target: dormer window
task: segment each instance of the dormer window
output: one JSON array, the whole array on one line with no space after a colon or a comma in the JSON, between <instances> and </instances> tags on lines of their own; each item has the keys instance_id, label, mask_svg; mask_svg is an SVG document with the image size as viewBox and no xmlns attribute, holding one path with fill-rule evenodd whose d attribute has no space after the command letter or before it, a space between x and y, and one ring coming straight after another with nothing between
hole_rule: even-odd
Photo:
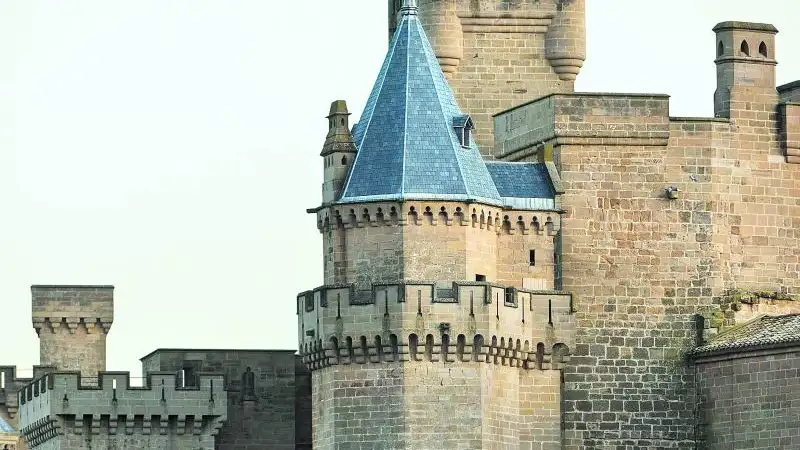
<instances>
[{"instance_id":1,"label":"dormer window","mask_svg":"<svg viewBox=\"0 0 800 450\"><path fill-rule=\"evenodd\" d=\"M470 141L471 131L474 127L473 121L469 115L461 115L463 116L458 116L453 119L453 126L457 136L459 140L460 145L464 148L470 148L471 144Z\"/></svg>"}]
</instances>

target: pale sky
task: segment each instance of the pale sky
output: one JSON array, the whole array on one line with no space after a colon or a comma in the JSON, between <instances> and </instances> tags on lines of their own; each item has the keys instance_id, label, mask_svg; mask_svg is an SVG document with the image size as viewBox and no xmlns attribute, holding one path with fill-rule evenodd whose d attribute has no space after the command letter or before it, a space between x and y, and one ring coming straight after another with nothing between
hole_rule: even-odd
<instances>
[{"instance_id":1,"label":"pale sky","mask_svg":"<svg viewBox=\"0 0 800 450\"><path fill-rule=\"evenodd\" d=\"M324 117L332 100L346 99L356 122L378 72L388 42L386 0L69 0L0 0L0 318L3 325L0 364L18 365L25 376L38 361L38 341L30 322L30 284L115 284L115 321L108 338L108 369L140 372L139 358L159 347L296 349L295 294L322 284L321 238L307 209L321 202L322 159L318 156L328 127ZM710 28L724 20L767 22L777 26L778 85L800 78L800 0L587 0L587 61L578 78L577 91L670 93L672 116L710 116L713 110L715 38Z\"/></svg>"}]
</instances>

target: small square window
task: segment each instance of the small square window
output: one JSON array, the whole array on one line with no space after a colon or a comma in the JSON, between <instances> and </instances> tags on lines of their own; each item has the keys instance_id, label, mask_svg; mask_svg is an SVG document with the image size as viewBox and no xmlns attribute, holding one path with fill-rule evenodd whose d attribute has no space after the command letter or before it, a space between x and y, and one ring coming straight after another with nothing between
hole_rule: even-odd
<instances>
[{"instance_id":1,"label":"small square window","mask_svg":"<svg viewBox=\"0 0 800 450\"><path fill-rule=\"evenodd\" d=\"M481 274L476 274L476 281L479 282L485 282L486 280L486 276Z\"/></svg>"}]
</instances>

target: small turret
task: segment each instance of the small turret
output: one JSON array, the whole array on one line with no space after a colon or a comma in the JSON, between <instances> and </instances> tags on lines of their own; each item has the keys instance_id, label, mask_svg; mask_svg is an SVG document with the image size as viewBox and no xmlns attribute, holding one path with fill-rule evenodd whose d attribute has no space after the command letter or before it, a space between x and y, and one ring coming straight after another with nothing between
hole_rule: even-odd
<instances>
[{"instance_id":1,"label":"small turret","mask_svg":"<svg viewBox=\"0 0 800 450\"><path fill-rule=\"evenodd\" d=\"M439 1L434 1L426 3L425 8L420 9L421 20L445 76L451 78L457 69L463 56L463 31L461 21L457 14L457 2Z\"/></svg>"},{"instance_id":2,"label":"small turret","mask_svg":"<svg viewBox=\"0 0 800 450\"><path fill-rule=\"evenodd\" d=\"M88 383L95 379L98 373L106 370L106 338L113 321L113 286L85 286L35 285L31 287L32 297L32 321L40 341L40 365L52 367L62 371L78 371Z\"/></svg>"},{"instance_id":3,"label":"small turret","mask_svg":"<svg viewBox=\"0 0 800 450\"><path fill-rule=\"evenodd\" d=\"M736 118L730 111L742 109L737 105L744 102L767 103L777 103L775 68L777 64L775 57L775 36L778 31L775 27L769 24L738 22L731 21L718 24L713 29L716 35L717 88L714 95L715 117Z\"/></svg>"},{"instance_id":4,"label":"small turret","mask_svg":"<svg viewBox=\"0 0 800 450\"><path fill-rule=\"evenodd\" d=\"M329 114L327 118L329 122L329 130L320 156L324 157L324 181L322 190L323 204L331 203L339 197L356 153L356 147L349 126L349 114L345 100L337 100L332 103Z\"/></svg>"},{"instance_id":5,"label":"small turret","mask_svg":"<svg viewBox=\"0 0 800 450\"><path fill-rule=\"evenodd\" d=\"M546 56L561 81L575 81L586 57L585 26L585 0L556 0L556 6L557 12L546 34L545 45Z\"/></svg>"}]
</instances>

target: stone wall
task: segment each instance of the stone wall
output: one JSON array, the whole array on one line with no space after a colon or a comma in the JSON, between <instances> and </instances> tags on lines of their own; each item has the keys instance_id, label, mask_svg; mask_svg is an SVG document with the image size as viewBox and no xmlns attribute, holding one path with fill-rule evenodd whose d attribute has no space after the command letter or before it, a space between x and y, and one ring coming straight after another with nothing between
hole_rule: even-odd
<instances>
[{"instance_id":1,"label":"stone wall","mask_svg":"<svg viewBox=\"0 0 800 450\"><path fill-rule=\"evenodd\" d=\"M745 350L730 354L697 359L695 368L698 394L698 408L701 413L698 424L699 441L703 448L741 450L800 448L800 349L796 346L779 350L759 351Z\"/></svg>"},{"instance_id":2,"label":"stone wall","mask_svg":"<svg viewBox=\"0 0 800 450\"><path fill-rule=\"evenodd\" d=\"M441 448L500 449L561 449L560 372L556 370L525 369L508 363L496 364L491 356L488 362L463 362L456 359L432 363L424 360L386 363L378 365L349 364L323 368L314 372L313 390L314 412L314 449L348 448L363 449Z\"/></svg>"},{"instance_id":3,"label":"stone wall","mask_svg":"<svg viewBox=\"0 0 800 450\"><path fill-rule=\"evenodd\" d=\"M573 328L569 294L553 291L508 291L503 287L486 283L455 283L447 287L433 283L408 283L391 285L374 285L360 292L352 287L326 286L298 295L299 339L304 362L312 369L314 413L314 448L336 448L337 444L352 448L559 448L561 370L570 350Z\"/></svg>"},{"instance_id":4,"label":"stone wall","mask_svg":"<svg viewBox=\"0 0 800 450\"><path fill-rule=\"evenodd\" d=\"M321 209L317 214L325 252L326 284L354 284L361 289L373 284L394 283L403 280L443 280L475 281L477 275L483 275L485 280L519 288L525 287L525 280L541 280L534 289L553 289L554 236L561 226L557 213L544 211L518 211L478 204L443 202L406 202L402 204L377 204L349 205ZM530 250L536 250L536 264L530 264Z\"/></svg>"},{"instance_id":5,"label":"stone wall","mask_svg":"<svg viewBox=\"0 0 800 450\"><path fill-rule=\"evenodd\" d=\"M533 2L511 2L503 0L418 0L422 23L461 109L471 115L475 124L476 140L483 154L493 159L493 115L524 102L555 92L573 92L575 78L585 60L585 0L545 0ZM389 28L393 31L396 21L394 13L402 2L389 0Z\"/></svg>"},{"instance_id":6,"label":"stone wall","mask_svg":"<svg viewBox=\"0 0 800 450\"><path fill-rule=\"evenodd\" d=\"M566 192L561 201L564 212L562 257L564 288L574 293L578 327L575 353L565 373L566 444L576 449L605 445L636 445L653 448L691 448L694 439L693 416L694 403L693 372L684 364L680 354L693 346L696 332L693 314L716 309L728 291L742 288L797 293L800 289L797 277L800 207L795 200L800 191L800 169L787 163L777 143L777 95L739 89L731 94L731 120L670 118L668 98L660 95L558 94L502 114L497 123L516 123L506 142L498 142L498 148L509 148L508 159L532 158L546 144L555 145L555 156ZM675 200L667 198L665 188L678 187ZM552 127L538 121L552 117Z\"/></svg>"},{"instance_id":7,"label":"stone wall","mask_svg":"<svg viewBox=\"0 0 800 450\"><path fill-rule=\"evenodd\" d=\"M228 404L227 419L217 438L217 450L227 450L256 448L285 449L307 448L310 433L310 394L309 383L310 375L303 365L298 365L294 351L228 350L158 350L141 359L145 375L148 371L170 371L174 373L189 367L193 373L209 372L226 374ZM255 381L251 395L242 387L243 376L249 367L253 373ZM192 377L186 374L187 380Z\"/></svg>"},{"instance_id":8,"label":"stone wall","mask_svg":"<svg viewBox=\"0 0 800 450\"><path fill-rule=\"evenodd\" d=\"M20 391L20 426L31 449L136 448L169 448L179 450L213 450L214 438L225 419L227 404L222 375L198 374L195 387L179 387L174 372L151 373L144 387L130 387L128 373L102 372L95 386L87 387L77 372L67 373L56 372L36 379Z\"/></svg>"}]
</instances>

